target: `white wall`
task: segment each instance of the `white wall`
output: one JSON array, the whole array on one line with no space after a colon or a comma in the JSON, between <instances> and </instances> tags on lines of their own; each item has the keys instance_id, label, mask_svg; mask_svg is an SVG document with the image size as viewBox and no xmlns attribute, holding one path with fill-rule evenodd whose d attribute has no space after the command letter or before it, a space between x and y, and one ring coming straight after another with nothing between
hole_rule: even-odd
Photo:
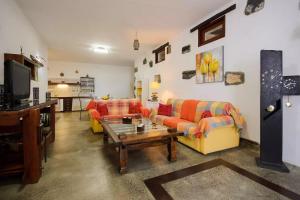
<instances>
[{"instance_id":1,"label":"white wall","mask_svg":"<svg viewBox=\"0 0 300 200\"><path fill-rule=\"evenodd\" d=\"M241 110L247 121L247 129L243 132L242 137L258 142L260 141L260 121L259 117L260 109L260 50L265 49L283 50L283 64L284 74L300 74L299 51L300 53L300 12L298 9L299 0L289 0L285 1L279 0L266 1L264 9L249 16L244 16L244 9L246 4L246 0L238 0L231 2L237 4L237 9L231 12L226 15L226 37L199 48L198 47L197 31L193 33L189 33L189 29L231 5L231 4L217 10L206 18L202 19L190 26L175 38L171 38L169 41L172 47L172 53L166 56L166 60L150 69L148 65L143 65L142 61L145 56L149 60L154 60L154 55L150 52L136 61L135 65L140 69L136 75L137 80L153 80L155 74L161 74L162 82L159 95L163 101L170 97L189 98L193 98L205 100L211 100L228 101L232 103ZM225 53L224 57L225 63L225 71L244 71L246 80L243 85L235 86L226 86L222 83L196 84L194 78L187 80L182 80L182 71L195 69L195 54L217 47L223 45ZM290 109L284 109L284 160L296 164L300 166L300 139L299 124L295 123L300 119L299 101L300 97L293 97L294 107ZM191 52L187 54L181 54L181 47L191 44ZM143 95L146 99L148 95L146 91Z\"/></svg>"},{"instance_id":2,"label":"white wall","mask_svg":"<svg viewBox=\"0 0 300 200\"><path fill-rule=\"evenodd\" d=\"M54 78L60 78L60 73L63 72L64 74L64 78L77 79L81 78L79 77L88 75L95 78L95 95L99 97L109 94L114 98L131 98L133 95L133 67L121 66L102 65L98 64L82 63L67 62L55 61L49 61L49 70L48 75L49 79ZM79 72L77 75L75 72L77 69Z\"/></svg>"},{"instance_id":3,"label":"white wall","mask_svg":"<svg viewBox=\"0 0 300 200\"><path fill-rule=\"evenodd\" d=\"M47 60L48 52L47 48L40 38L36 31L24 15L16 3L12 0L0 0L0 64L0 84L4 84L4 53L20 53L20 46L23 46L23 52L28 58L31 54L37 56L41 56ZM44 63L45 67L39 69L38 73L39 75L39 81L31 81L31 87L40 87L40 101L45 100L45 93L47 90L48 85L47 82L47 63ZM31 97L32 95L32 89L31 91Z\"/></svg>"}]
</instances>

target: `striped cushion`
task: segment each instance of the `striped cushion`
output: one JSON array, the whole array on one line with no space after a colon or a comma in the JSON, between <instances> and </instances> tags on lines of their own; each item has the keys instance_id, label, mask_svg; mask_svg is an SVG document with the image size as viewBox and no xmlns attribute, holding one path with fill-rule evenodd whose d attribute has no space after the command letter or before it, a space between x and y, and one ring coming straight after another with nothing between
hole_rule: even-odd
<instances>
[{"instance_id":1,"label":"striped cushion","mask_svg":"<svg viewBox=\"0 0 300 200\"><path fill-rule=\"evenodd\" d=\"M172 116L176 117L180 117L180 116L182 105L184 101L185 100L179 99L168 99L167 104L172 104Z\"/></svg>"}]
</instances>

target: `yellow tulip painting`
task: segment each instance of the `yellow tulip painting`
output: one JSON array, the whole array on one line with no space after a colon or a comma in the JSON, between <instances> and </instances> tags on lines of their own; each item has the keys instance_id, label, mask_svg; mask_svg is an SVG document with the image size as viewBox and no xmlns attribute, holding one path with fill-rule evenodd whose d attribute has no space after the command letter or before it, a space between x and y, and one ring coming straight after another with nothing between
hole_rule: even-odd
<instances>
[{"instance_id":1,"label":"yellow tulip painting","mask_svg":"<svg viewBox=\"0 0 300 200\"><path fill-rule=\"evenodd\" d=\"M220 82L224 80L224 61L223 63L224 58L223 53L224 55L224 46L219 47L206 52L201 53L196 55L196 83L205 83Z\"/></svg>"}]
</instances>

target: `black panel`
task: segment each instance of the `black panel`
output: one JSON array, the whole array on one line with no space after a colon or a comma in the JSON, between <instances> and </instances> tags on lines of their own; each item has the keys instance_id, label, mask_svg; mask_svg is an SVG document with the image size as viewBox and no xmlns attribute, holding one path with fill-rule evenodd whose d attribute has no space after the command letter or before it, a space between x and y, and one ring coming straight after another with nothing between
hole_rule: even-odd
<instances>
[{"instance_id":1,"label":"black panel","mask_svg":"<svg viewBox=\"0 0 300 200\"><path fill-rule=\"evenodd\" d=\"M300 77L299 75L297 76L283 76L283 80L282 95L300 95Z\"/></svg>"},{"instance_id":2,"label":"black panel","mask_svg":"<svg viewBox=\"0 0 300 200\"><path fill-rule=\"evenodd\" d=\"M282 161L282 106L281 93L283 81L282 74L282 51L262 50L261 53L261 93L260 97L261 105L260 113L261 117L261 125L260 132L261 136L260 151L260 158L258 164L261 166L279 170L284 171L287 169L284 165Z\"/></svg>"}]
</instances>

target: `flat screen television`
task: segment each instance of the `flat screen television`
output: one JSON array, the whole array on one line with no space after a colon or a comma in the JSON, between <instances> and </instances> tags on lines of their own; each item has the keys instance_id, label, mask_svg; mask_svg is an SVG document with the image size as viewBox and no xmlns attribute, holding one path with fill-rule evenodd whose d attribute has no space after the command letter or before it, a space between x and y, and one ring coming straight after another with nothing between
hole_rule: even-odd
<instances>
[{"instance_id":1,"label":"flat screen television","mask_svg":"<svg viewBox=\"0 0 300 200\"><path fill-rule=\"evenodd\" d=\"M5 93L7 97L7 103L12 106L16 105L21 104L22 100L27 99L30 97L30 89L31 73L31 69L28 67L17 62L12 60L9 60L5 62L4 73L4 81Z\"/></svg>"}]
</instances>

